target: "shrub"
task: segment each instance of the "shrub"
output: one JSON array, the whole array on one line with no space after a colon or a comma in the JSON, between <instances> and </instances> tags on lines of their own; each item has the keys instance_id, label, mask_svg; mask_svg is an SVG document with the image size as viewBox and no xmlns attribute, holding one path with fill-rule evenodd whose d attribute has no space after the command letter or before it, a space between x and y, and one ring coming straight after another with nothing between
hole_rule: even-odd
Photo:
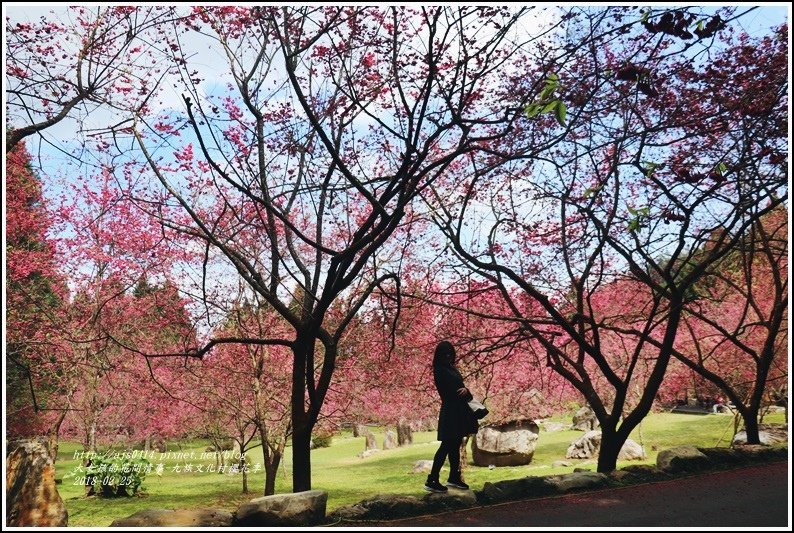
<instances>
[{"instance_id":1,"label":"shrub","mask_svg":"<svg viewBox=\"0 0 794 533\"><path fill-rule=\"evenodd\" d=\"M151 463L143 457L134 457L129 454L122 453L111 456L105 455L97 455L91 458L90 463L86 466L85 477L85 485L92 485L96 494L105 497L129 497L136 494L148 472L152 469Z\"/></svg>"},{"instance_id":2,"label":"shrub","mask_svg":"<svg viewBox=\"0 0 794 533\"><path fill-rule=\"evenodd\" d=\"M330 434L325 434L314 436L312 438L313 448L323 448L330 447L332 443L332 439L333 435L329 433Z\"/></svg>"}]
</instances>

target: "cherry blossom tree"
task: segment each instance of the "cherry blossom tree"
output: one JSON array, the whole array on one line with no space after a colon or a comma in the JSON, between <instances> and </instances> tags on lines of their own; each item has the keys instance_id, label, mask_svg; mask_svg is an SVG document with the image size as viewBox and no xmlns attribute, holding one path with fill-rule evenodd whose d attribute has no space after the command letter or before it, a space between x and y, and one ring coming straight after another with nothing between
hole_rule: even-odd
<instances>
[{"instance_id":1,"label":"cherry blossom tree","mask_svg":"<svg viewBox=\"0 0 794 533\"><path fill-rule=\"evenodd\" d=\"M23 142L7 153L5 181L6 205L5 229L6 233L5 290L6 371L5 376L7 391L6 415L9 436L27 436L49 434L50 448L53 459L57 456L57 437L67 412L58 400L64 392L59 386L56 368L50 361L57 351L53 338L53 320L48 319L59 315L68 293L65 283L56 266L54 242L48 233L52 222L43 201L40 180L31 168L28 154Z\"/></svg>"},{"instance_id":2,"label":"cherry blossom tree","mask_svg":"<svg viewBox=\"0 0 794 533\"><path fill-rule=\"evenodd\" d=\"M68 20L59 19L54 13L37 21L14 22L6 19L6 96L10 130L6 130L6 152L15 148L20 141L35 134L48 143L60 145L46 130L61 123L67 124L85 139L92 134L89 115L111 111L121 114L153 104L149 99L152 89L164 78L160 60L162 52L157 36L163 25L176 17L174 6L99 6L95 7L76 7L70 10ZM118 123L109 118L108 128L118 127ZM130 99L135 93L145 98Z\"/></svg>"},{"instance_id":3,"label":"cherry blossom tree","mask_svg":"<svg viewBox=\"0 0 794 533\"><path fill-rule=\"evenodd\" d=\"M510 128L517 114L480 115L479 103L494 98L488 91L501 77L495 66L517 52L521 43L510 33L522 13L493 8L417 9L345 8L199 7L183 30L211 37L213 46L227 58L228 86L208 91L193 74L192 60L183 57L177 62L182 74L184 112L156 115L137 113L133 133L136 145L129 147L139 153L154 184L139 182L133 195L165 224L199 240L210 258L221 258L293 328L289 336L250 340L253 344L288 347L292 352L292 411L293 491L311 488L310 441L334 376L342 334L370 296L398 277L391 266L397 258L386 243L402 225L411 221L413 199L452 165L480 148L479 124L487 122L490 131ZM328 312L339 297L352 302L339 321L327 322ZM169 42L178 48L186 46L186 34L175 32ZM128 174L137 178L145 168L130 162Z\"/></svg>"},{"instance_id":4,"label":"cherry blossom tree","mask_svg":"<svg viewBox=\"0 0 794 533\"><path fill-rule=\"evenodd\" d=\"M733 30L730 22L741 14L730 10L706 16L687 9L639 11L630 7L570 11L566 44L541 52L527 67L505 81L504 106L519 104L514 94L532 94L525 122L517 125L510 146L523 141L526 159L491 170L492 161L484 151L474 164L476 171L439 184L427 198L438 224L459 258L501 291L523 333L546 350L547 364L577 388L595 412L603 429L598 471L612 471L622 443L650 410L673 355L685 308L697 283L736 248L754 222L784 202L786 186L786 26L755 39ZM596 299L615 295L618 284L642 287L622 297L637 305L621 318ZM521 293L541 305L542 313L527 314L514 296ZM615 356L608 351L610 343L632 340ZM615 337L618 322L639 334ZM508 148L501 143L492 143L492 154ZM640 396L629 402L633 390Z\"/></svg>"},{"instance_id":5,"label":"cherry blossom tree","mask_svg":"<svg viewBox=\"0 0 794 533\"><path fill-rule=\"evenodd\" d=\"M469 336L471 371L486 396L502 378L501 357L517 357L525 374L538 370L540 361L572 384L594 409L604 431L598 470L610 471L623 441L649 410L672 358L685 311L699 282L738 246L755 221L784 202L786 182L786 26L757 39L732 30L748 7L705 12L694 9L576 8L262 6L140 7L74 8L74 22L8 23L10 147L33 134L74 156L70 164L93 185L80 195L99 210L75 228L77 257L66 268L91 312L69 343L115 359L135 353L163 392L180 378L164 356L189 366L229 356L228 367L256 373L257 366L239 366L288 353L294 491L311 489L310 441L314 430L343 410L346 384L375 380L375 368L410 369L412 390L422 391L426 351L440 337L458 333L456 307L482 319ZM443 302L452 316L442 328L428 315L426 332L412 333L421 323L393 327L400 309L377 313L374 302L399 291L409 247L420 246L427 261L447 266L443 287L472 272L484 280L476 306L458 298ZM132 288L143 278L167 279L180 261L179 295L191 294L198 332L185 324L178 305L171 311L180 336L135 346L155 313L127 322L107 322L101 313L125 313ZM222 327L237 308L240 283L256 308L278 317L278 327L265 327L257 311L234 331ZM377 349L366 358L348 333L365 326ZM74 120L80 135L67 151L59 127ZM607 297L640 284L627 305L613 305ZM409 396L380 417L392 418L413 403ZM446 239L418 231L432 218ZM504 415L520 401L504 390ZM529 15L545 15L531 32L524 24ZM493 320L504 340L487 338ZM247 412L261 403L238 397ZM108 209L126 223L109 223Z\"/></svg>"},{"instance_id":6,"label":"cherry blossom tree","mask_svg":"<svg viewBox=\"0 0 794 533\"><path fill-rule=\"evenodd\" d=\"M240 456L239 468L242 474L244 492L248 490L245 452L253 446L255 436L261 443L265 473L264 496L275 494L275 480L291 430L289 413L291 370L289 350L283 346L258 345L249 343L224 343L201 361L189 361L186 368L189 374L187 390L180 391L204 414L208 426L220 428L222 432L235 440ZM227 338L264 338L275 335L280 330L288 330L289 325L265 303L254 300L247 302L241 299L240 304L231 312L218 334Z\"/></svg>"},{"instance_id":7,"label":"cherry blossom tree","mask_svg":"<svg viewBox=\"0 0 794 533\"><path fill-rule=\"evenodd\" d=\"M745 423L748 443L759 444L758 422L764 403L785 395L788 375L787 331L788 309L788 211L781 207L765 215L752 226L735 250L712 268L705 279L696 286L697 297L687 308L681 342L674 354L685 366L710 382L733 404Z\"/></svg>"}]
</instances>

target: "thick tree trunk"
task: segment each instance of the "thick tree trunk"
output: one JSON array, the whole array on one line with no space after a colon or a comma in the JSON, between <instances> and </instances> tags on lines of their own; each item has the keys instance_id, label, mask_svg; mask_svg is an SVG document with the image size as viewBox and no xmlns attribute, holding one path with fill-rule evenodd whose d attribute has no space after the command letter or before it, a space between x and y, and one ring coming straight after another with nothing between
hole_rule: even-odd
<instances>
[{"instance_id":1,"label":"thick tree trunk","mask_svg":"<svg viewBox=\"0 0 794 533\"><path fill-rule=\"evenodd\" d=\"M273 452L265 462L265 477L264 496L267 496L275 494L275 483L281 459L281 453L277 452Z\"/></svg>"},{"instance_id":2,"label":"thick tree trunk","mask_svg":"<svg viewBox=\"0 0 794 533\"><path fill-rule=\"evenodd\" d=\"M761 444L760 440L758 418L758 406L750 405L747 409L742 411L742 416L744 420L745 429L747 441L747 444Z\"/></svg>"},{"instance_id":3,"label":"thick tree trunk","mask_svg":"<svg viewBox=\"0 0 794 533\"><path fill-rule=\"evenodd\" d=\"M313 339L297 338L293 347L293 362L291 410L293 468L293 492L299 492L311 490L311 463L310 452L312 425L306 409L306 378L308 359L308 355L313 348Z\"/></svg>"},{"instance_id":4,"label":"thick tree trunk","mask_svg":"<svg viewBox=\"0 0 794 533\"><path fill-rule=\"evenodd\" d=\"M671 355L681 316L681 300L680 295L674 295L670 300L670 306L671 310L665 330L665 335L653 368L644 385L642 396L635 406L625 417L621 416L626 405L627 387L616 388L616 397L612 406L612 415L604 416L603 404L596 413L601 412L599 419L602 431L600 448L597 467L597 472L606 473L614 471L617 465L617 458L623 445L635 427L639 425L648 414L664 378ZM592 408L594 403L589 399Z\"/></svg>"},{"instance_id":5,"label":"thick tree trunk","mask_svg":"<svg viewBox=\"0 0 794 533\"><path fill-rule=\"evenodd\" d=\"M293 492L299 492L311 490L311 463L310 456L311 428L304 422L300 420L296 421L293 416L293 433L292 437L293 449Z\"/></svg>"},{"instance_id":6,"label":"thick tree trunk","mask_svg":"<svg viewBox=\"0 0 794 533\"><path fill-rule=\"evenodd\" d=\"M597 471L601 473L609 473L616 470L617 458L621 448L625 442L626 438L619 435L619 433L612 430L608 430L602 427L601 445L598 457Z\"/></svg>"}]
</instances>

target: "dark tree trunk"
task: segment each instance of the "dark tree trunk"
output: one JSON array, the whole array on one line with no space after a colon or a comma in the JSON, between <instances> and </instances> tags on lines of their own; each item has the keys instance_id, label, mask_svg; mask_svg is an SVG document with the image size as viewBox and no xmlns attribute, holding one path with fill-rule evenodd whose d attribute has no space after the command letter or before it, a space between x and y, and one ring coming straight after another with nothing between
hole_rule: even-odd
<instances>
[{"instance_id":1,"label":"dark tree trunk","mask_svg":"<svg viewBox=\"0 0 794 533\"><path fill-rule=\"evenodd\" d=\"M299 492L311 490L311 460L310 456L312 424L306 408L306 379L308 360L308 354L313 351L314 339L309 339L298 337L293 347L293 363L291 409L293 468L293 492Z\"/></svg>"},{"instance_id":2,"label":"dark tree trunk","mask_svg":"<svg viewBox=\"0 0 794 533\"><path fill-rule=\"evenodd\" d=\"M310 458L311 428L302 418L293 416L293 432L292 436L293 450L293 492L299 492L311 490L311 462Z\"/></svg>"},{"instance_id":3,"label":"dark tree trunk","mask_svg":"<svg viewBox=\"0 0 794 533\"><path fill-rule=\"evenodd\" d=\"M617 462L617 457L626 439L617 432L611 430L608 431L602 427L601 445L598 457L597 471L601 473L609 473L616 470Z\"/></svg>"},{"instance_id":4,"label":"dark tree trunk","mask_svg":"<svg viewBox=\"0 0 794 533\"><path fill-rule=\"evenodd\" d=\"M278 452L272 452L265 464L265 477L264 496L267 496L275 494L275 483L278 470L281 460L281 454Z\"/></svg>"},{"instance_id":5,"label":"dark tree trunk","mask_svg":"<svg viewBox=\"0 0 794 533\"><path fill-rule=\"evenodd\" d=\"M758 406L754 405L750 405L745 409L741 410L741 414L743 418L745 427L746 439L747 444L761 444L759 432L758 413Z\"/></svg>"}]
</instances>

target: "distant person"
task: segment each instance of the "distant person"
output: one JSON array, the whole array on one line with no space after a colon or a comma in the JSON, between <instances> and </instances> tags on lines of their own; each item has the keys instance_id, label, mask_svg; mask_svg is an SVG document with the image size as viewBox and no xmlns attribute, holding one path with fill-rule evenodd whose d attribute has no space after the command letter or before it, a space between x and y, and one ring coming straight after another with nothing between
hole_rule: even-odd
<instances>
[{"instance_id":1,"label":"distant person","mask_svg":"<svg viewBox=\"0 0 794 533\"><path fill-rule=\"evenodd\" d=\"M423 489L433 492L447 492L447 486L441 484L439 479L441 468L449 457L450 474L446 485L462 489L469 489L468 485L463 481L460 460L460 449L464 436L478 432L478 422L469 408L467 402L472 399L472 395L464 385L462 376L455 366L456 354L454 346L449 341L442 341L436 347L433 360L433 370L434 382L441 399L437 437L441 444L434 457L432 468Z\"/></svg>"},{"instance_id":2,"label":"distant person","mask_svg":"<svg viewBox=\"0 0 794 533\"><path fill-rule=\"evenodd\" d=\"M724 401L723 397L719 396L716 400L713 406L713 413L720 413L724 411L725 407Z\"/></svg>"}]
</instances>

